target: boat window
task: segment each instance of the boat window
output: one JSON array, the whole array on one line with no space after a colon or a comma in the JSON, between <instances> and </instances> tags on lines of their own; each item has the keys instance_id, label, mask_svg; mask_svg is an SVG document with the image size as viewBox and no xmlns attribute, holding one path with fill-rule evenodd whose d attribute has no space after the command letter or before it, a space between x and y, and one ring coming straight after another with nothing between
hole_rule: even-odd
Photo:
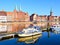
<instances>
[{"instance_id":1,"label":"boat window","mask_svg":"<svg viewBox=\"0 0 60 45\"><path fill-rule=\"evenodd\" d=\"M23 34L25 32L20 32L18 33Z\"/></svg>"},{"instance_id":2,"label":"boat window","mask_svg":"<svg viewBox=\"0 0 60 45\"><path fill-rule=\"evenodd\" d=\"M35 27L34 27L35 29L37 28Z\"/></svg>"}]
</instances>

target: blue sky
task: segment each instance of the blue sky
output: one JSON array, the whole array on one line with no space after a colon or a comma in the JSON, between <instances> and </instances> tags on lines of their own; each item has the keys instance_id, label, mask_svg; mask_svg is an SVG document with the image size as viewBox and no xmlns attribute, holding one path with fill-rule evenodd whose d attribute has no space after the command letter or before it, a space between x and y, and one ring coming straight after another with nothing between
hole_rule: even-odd
<instances>
[{"instance_id":1,"label":"blue sky","mask_svg":"<svg viewBox=\"0 0 60 45\"><path fill-rule=\"evenodd\" d=\"M0 0L0 10L4 9L6 11L13 11L16 6L16 4L18 8L19 8L21 4L21 10L25 12L28 12L30 16L32 13L36 13L40 15L49 15L51 7L55 16L56 15L59 16L60 14L60 0ZM18 9L17 9L17 10L18 10Z\"/></svg>"}]
</instances>

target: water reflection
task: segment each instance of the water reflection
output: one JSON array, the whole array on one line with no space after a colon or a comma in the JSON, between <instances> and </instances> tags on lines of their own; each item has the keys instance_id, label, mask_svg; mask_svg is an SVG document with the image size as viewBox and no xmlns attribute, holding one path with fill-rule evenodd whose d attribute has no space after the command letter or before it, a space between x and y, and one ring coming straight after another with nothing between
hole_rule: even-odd
<instances>
[{"instance_id":1,"label":"water reflection","mask_svg":"<svg viewBox=\"0 0 60 45\"><path fill-rule=\"evenodd\" d=\"M60 34L60 31L54 31L55 34Z\"/></svg>"},{"instance_id":2,"label":"water reflection","mask_svg":"<svg viewBox=\"0 0 60 45\"><path fill-rule=\"evenodd\" d=\"M60 45L60 34L56 34L52 32L43 32L41 37L39 37L37 41L35 43L31 44L27 44L23 42L21 43L21 42L18 44L23 45L21 44L25 45Z\"/></svg>"},{"instance_id":3,"label":"water reflection","mask_svg":"<svg viewBox=\"0 0 60 45\"><path fill-rule=\"evenodd\" d=\"M36 40L37 41L32 44L30 42L29 44L22 42L18 41L20 42L17 41L21 38L17 39L19 38L15 38L8 40L0 41L0 45L60 45L60 34L56 34L53 32L49 32L49 39L48 36L48 32L43 32L41 37L40 37ZM35 39L35 38L34 37L34 39ZM23 40L24 40L24 39L23 38Z\"/></svg>"},{"instance_id":4,"label":"water reflection","mask_svg":"<svg viewBox=\"0 0 60 45\"><path fill-rule=\"evenodd\" d=\"M38 35L28 37L18 38L18 42L22 42L29 43L35 43L38 39L38 38L42 36L42 34L38 34Z\"/></svg>"}]
</instances>

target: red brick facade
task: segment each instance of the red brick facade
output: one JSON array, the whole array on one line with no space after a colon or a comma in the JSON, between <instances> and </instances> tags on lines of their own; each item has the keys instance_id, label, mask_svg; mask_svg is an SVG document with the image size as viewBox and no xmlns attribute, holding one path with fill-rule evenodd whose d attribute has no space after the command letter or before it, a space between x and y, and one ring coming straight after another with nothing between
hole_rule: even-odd
<instances>
[{"instance_id":1,"label":"red brick facade","mask_svg":"<svg viewBox=\"0 0 60 45\"><path fill-rule=\"evenodd\" d=\"M30 16L28 15L30 14L20 11L15 10L12 12L0 11L0 16L7 16L7 22L11 21L18 22L16 21L21 22L29 22L33 21L31 22L35 21L39 22L36 24L43 27L44 25L45 27L49 25L50 26L54 24L60 24L60 16L53 16L52 12L51 11L49 16L45 15L41 16L43 15L33 14ZM22 28L27 27L31 24L26 23L28 24L12 24L6 25L9 27L7 28L8 32L16 32L20 30L21 32Z\"/></svg>"},{"instance_id":2,"label":"red brick facade","mask_svg":"<svg viewBox=\"0 0 60 45\"><path fill-rule=\"evenodd\" d=\"M29 21L29 17L28 13L27 13L20 11L15 10L12 12L7 12L8 17L10 15L12 16L10 17L14 20L12 21Z\"/></svg>"},{"instance_id":3,"label":"red brick facade","mask_svg":"<svg viewBox=\"0 0 60 45\"><path fill-rule=\"evenodd\" d=\"M0 11L0 16L3 16L1 17L6 16L4 17L8 19L6 19L7 21L8 22L18 22L16 21L21 22L25 22L30 21L30 19L29 14L21 11L14 10L13 12ZM8 24L7 27L7 32L16 32L23 29L25 27L24 24L20 23L23 25L17 24L13 23L15 24ZM27 25L26 24L26 26L27 26Z\"/></svg>"}]
</instances>

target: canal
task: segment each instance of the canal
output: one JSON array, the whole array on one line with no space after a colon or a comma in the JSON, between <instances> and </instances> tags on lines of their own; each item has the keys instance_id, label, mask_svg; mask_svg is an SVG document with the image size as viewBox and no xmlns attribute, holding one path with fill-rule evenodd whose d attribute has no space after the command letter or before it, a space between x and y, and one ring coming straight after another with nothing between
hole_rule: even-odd
<instances>
[{"instance_id":1,"label":"canal","mask_svg":"<svg viewBox=\"0 0 60 45\"><path fill-rule=\"evenodd\" d=\"M29 44L28 44L24 42L18 42L18 38L14 38L5 40L0 41L0 45L60 45L60 34L58 34L51 32L43 32L41 37L38 38L35 43Z\"/></svg>"}]
</instances>

